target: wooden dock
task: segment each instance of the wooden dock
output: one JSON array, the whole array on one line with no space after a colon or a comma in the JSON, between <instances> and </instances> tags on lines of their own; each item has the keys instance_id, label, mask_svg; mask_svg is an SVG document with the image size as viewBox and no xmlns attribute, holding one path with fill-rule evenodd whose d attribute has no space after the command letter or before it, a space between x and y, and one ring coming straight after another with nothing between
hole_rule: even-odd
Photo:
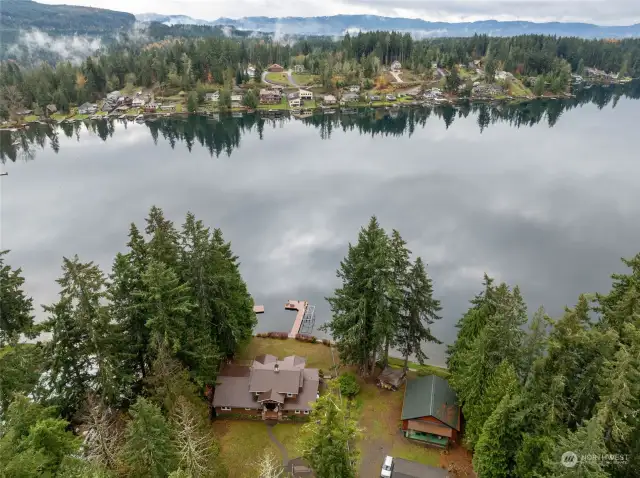
<instances>
[{"instance_id":1,"label":"wooden dock","mask_svg":"<svg viewBox=\"0 0 640 478\"><path fill-rule=\"evenodd\" d=\"M257 314L261 314L265 312L265 310L264 305L255 305L253 308L254 313Z\"/></svg>"},{"instance_id":2,"label":"wooden dock","mask_svg":"<svg viewBox=\"0 0 640 478\"><path fill-rule=\"evenodd\" d=\"M296 310L297 312L295 320L291 330L289 334L289 338L295 338L296 335L299 334L308 305L307 301L299 301L289 300L285 305L285 310Z\"/></svg>"}]
</instances>

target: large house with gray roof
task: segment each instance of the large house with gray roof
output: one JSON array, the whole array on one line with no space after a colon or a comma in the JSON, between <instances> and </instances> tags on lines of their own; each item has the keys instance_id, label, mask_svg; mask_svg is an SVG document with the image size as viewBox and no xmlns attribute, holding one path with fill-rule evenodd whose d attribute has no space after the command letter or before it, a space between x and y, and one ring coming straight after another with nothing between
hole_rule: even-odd
<instances>
[{"instance_id":1,"label":"large house with gray roof","mask_svg":"<svg viewBox=\"0 0 640 478\"><path fill-rule=\"evenodd\" d=\"M257 415L266 420L280 420L299 415L309 415L313 404L318 397L319 383L319 369L306 369L306 359L296 356L289 356L281 360L271 354L257 356L249 367L234 365L229 365L223 369L217 379L214 394L213 405L217 415L231 414L238 415Z\"/></svg>"},{"instance_id":2,"label":"large house with gray roof","mask_svg":"<svg viewBox=\"0 0 640 478\"><path fill-rule=\"evenodd\" d=\"M445 447L451 442L456 440L461 428L461 415L455 392L451 388L446 380L434 375L428 375L407 382L406 386L402 413L401 417L403 430L406 437L415 440L435 446Z\"/></svg>"}]
</instances>

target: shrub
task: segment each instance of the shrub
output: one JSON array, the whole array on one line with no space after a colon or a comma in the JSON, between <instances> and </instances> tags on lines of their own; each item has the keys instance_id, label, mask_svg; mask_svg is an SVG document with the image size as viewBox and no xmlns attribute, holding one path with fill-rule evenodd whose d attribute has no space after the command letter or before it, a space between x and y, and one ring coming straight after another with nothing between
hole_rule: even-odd
<instances>
[{"instance_id":1,"label":"shrub","mask_svg":"<svg viewBox=\"0 0 640 478\"><path fill-rule=\"evenodd\" d=\"M281 339L283 340L288 338L288 333L284 332L270 332L266 335L270 338Z\"/></svg>"},{"instance_id":2,"label":"shrub","mask_svg":"<svg viewBox=\"0 0 640 478\"><path fill-rule=\"evenodd\" d=\"M360 387L354 374L350 373L346 373L341 375L338 380L341 393L348 398L352 398L356 396L360 391Z\"/></svg>"},{"instance_id":3,"label":"shrub","mask_svg":"<svg viewBox=\"0 0 640 478\"><path fill-rule=\"evenodd\" d=\"M318 339L314 336L309 335L305 334L296 334L295 339L304 342L316 343Z\"/></svg>"},{"instance_id":4,"label":"shrub","mask_svg":"<svg viewBox=\"0 0 640 478\"><path fill-rule=\"evenodd\" d=\"M322 339L322 343L327 346L330 346L331 345L331 341L328 339Z\"/></svg>"}]
</instances>

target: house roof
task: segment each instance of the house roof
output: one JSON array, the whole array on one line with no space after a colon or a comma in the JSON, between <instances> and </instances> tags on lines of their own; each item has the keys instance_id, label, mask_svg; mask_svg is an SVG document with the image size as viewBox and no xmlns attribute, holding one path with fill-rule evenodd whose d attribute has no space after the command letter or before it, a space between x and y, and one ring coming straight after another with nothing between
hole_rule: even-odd
<instances>
[{"instance_id":1,"label":"house roof","mask_svg":"<svg viewBox=\"0 0 640 478\"><path fill-rule=\"evenodd\" d=\"M268 391L261 393L258 397L258 402L271 401L277 402L281 404L284 403L284 394L279 393L272 390L268 390Z\"/></svg>"},{"instance_id":2,"label":"house roof","mask_svg":"<svg viewBox=\"0 0 640 478\"><path fill-rule=\"evenodd\" d=\"M259 408L255 395L249 394L249 384L250 378L246 376L220 376L217 378L213 403L214 407L254 408Z\"/></svg>"},{"instance_id":3,"label":"house roof","mask_svg":"<svg viewBox=\"0 0 640 478\"><path fill-rule=\"evenodd\" d=\"M394 457L393 461L394 463L392 475L392 478L446 478L450 476L447 471L443 469L399 458Z\"/></svg>"},{"instance_id":4,"label":"house roof","mask_svg":"<svg viewBox=\"0 0 640 478\"><path fill-rule=\"evenodd\" d=\"M277 361L277 357L273 355L269 354L263 354L265 355L260 355L255 357L254 361L259 363L262 364L274 363Z\"/></svg>"},{"instance_id":5,"label":"house roof","mask_svg":"<svg viewBox=\"0 0 640 478\"><path fill-rule=\"evenodd\" d=\"M445 424L459 431L460 427L459 419L460 415L455 392L452 390L447 381L434 375L428 375L407 382L405 393L401 419L404 420L417 418L427 416L431 416L436 418Z\"/></svg>"},{"instance_id":6,"label":"house roof","mask_svg":"<svg viewBox=\"0 0 640 478\"><path fill-rule=\"evenodd\" d=\"M272 369L256 369L254 368L251 373L249 391L252 392L264 392L272 389L280 393L285 393L297 394L302 384L302 374L300 370L290 370L282 369L276 372Z\"/></svg>"},{"instance_id":7,"label":"house roof","mask_svg":"<svg viewBox=\"0 0 640 478\"><path fill-rule=\"evenodd\" d=\"M403 370L389 367L387 367L378 375L378 380L389 384L395 387L399 387L405 378L405 374Z\"/></svg>"}]
</instances>

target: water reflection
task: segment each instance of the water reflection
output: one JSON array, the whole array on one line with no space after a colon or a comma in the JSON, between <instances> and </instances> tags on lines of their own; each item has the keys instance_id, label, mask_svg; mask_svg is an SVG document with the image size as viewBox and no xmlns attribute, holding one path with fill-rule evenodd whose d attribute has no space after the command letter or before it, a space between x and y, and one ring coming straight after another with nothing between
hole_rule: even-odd
<instances>
[{"instance_id":1,"label":"water reflection","mask_svg":"<svg viewBox=\"0 0 640 478\"><path fill-rule=\"evenodd\" d=\"M219 157L223 153L230 156L235 148L239 148L242 135L255 133L263 140L265 128L282 126L291 121L300 121L309 126L317 128L322 139L330 139L333 130L356 131L362 134L391 136L412 135L417 128L423 128L428 121L442 121L447 129L458 118L474 115L480 132L497 123L505 123L517 128L536 125L544 121L550 127L555 126L564 112L586 104L595 104L600 109L610 105L615 108L620 98L640 99L640 81L625 85L584 88L577 90L574 98L558 100L546 99L514 104L463 103L453 106L420 107L389 109L361 109L350 114L323 115L319 113L303 118L296 117L286 113L275 116L256 114L246 114L239 117L224 115L214 117L194 116L160 118L146 123L155 144L160 140L167 141L174 149L177 143L184 143L190 153L196 142L208 150L211 156ZM37 124L16 132L0 131L0 158L1 162L34 159L38 148L43 149L47 143L57 154L60 147L58 135L62 134L69 138L76 137L79 142L81 130L86 129L106 141L114 136L116 119L107 120L63 123L57 125Z\"/></svg>"}]
</instances>

